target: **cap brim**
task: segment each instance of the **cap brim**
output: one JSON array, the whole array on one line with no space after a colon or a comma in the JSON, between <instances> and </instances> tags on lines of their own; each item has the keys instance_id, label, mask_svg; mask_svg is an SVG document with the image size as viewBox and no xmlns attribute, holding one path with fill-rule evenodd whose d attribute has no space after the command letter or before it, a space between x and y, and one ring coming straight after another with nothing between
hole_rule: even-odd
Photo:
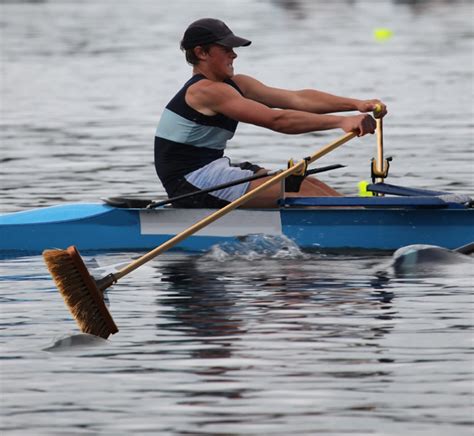
<instances>
[{"instance_id":1,"label":"cap brim","mask_svg":"<svg viewBox=\"0 0 474 436\"><path fill-rule=\"evenodd\" d=\"M235 48L233 47L249 46L251 43L251 41L237 36L232 34L225 36L224 38L217 41L216 42L217 44L222 45L226 47Z\"/></svg>"}]
</instances>

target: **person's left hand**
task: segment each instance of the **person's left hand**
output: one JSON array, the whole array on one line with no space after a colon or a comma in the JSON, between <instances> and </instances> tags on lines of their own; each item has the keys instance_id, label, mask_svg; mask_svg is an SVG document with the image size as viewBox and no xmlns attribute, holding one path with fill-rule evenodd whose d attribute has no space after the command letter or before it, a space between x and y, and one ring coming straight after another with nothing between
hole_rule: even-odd
<instances>
[{"instance_id":1,"label":"person's left hand","mask_svg":"<svg viewBox=\"0 0 474 436\"><path fill-rule=\"evenodd\" d=\"M359 104L357 106L357 110L362 113L372 112L376 109L377 105L380 105L381 109L380 113L381 114L376 117L380 118L384 117L387 113L387 108L385 104L381 101L377 99L373 99L369 100L361 100Z\"/></svg>"}]
</instances>

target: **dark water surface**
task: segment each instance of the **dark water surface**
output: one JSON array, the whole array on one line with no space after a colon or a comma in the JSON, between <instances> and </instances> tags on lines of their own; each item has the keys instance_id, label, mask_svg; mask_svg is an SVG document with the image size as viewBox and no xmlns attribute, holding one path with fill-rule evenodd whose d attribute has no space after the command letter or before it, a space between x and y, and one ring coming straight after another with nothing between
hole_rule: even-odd
<instances>
[{"instance_id":1,"label":"dark water surface","mask_svg":"<svg viewBox=\"0 0 474 436\"><path fill-rule=\"evenodd\" d=\"M141 268L109 290L110 310L121 331L107 342L79 334L39 256L4 259L0 263L1 434L34 435L286 435L290 434L387 435L471 435L473 420L473 259L463 258L394 270L390 253L302 253L288 241L258 239L215 248L202 255L167 253ZM314 87L338 94L364 98L379 97L388 102L390 114L384 122L386 154L394 157L389 182L473 195L473 7L470 1L258 1L242 0L153 2L142 0L131 2L85 1L1 2L1 210L6 212L73 201L96 201L101 197L122 194L162 194L153 169L153 134L163 106L191 73L177 45L186 24L203 16L220 16L238 33L253 40L252 47L239 49L235 71L251 74L271 85L294 88ZM285 167L287 158L302 158L342 133L285 136L242 124L230 146L228 155L277 168ZM321 164L342 163L348 166L321 178L346 194L355 194L358 180L369 178L369 161L375 151L375 136L355 139L322 160ZM105 265L127 262L138 253L84 254L87 262ZM392 29L393 37L383 42L374 40L373 31L380 26Z\"/></svg>"}]
</instances>

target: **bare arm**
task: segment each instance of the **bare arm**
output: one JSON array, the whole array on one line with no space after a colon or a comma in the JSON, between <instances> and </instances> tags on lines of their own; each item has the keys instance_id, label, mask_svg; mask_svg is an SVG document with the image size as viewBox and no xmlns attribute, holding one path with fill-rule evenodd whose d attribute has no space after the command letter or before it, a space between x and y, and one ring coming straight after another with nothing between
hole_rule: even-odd
<instances>
[{"instance_id":1,"label":"bare arm","mask_svg":"<svg viewBox=\"0 0 474 436\"><path fill-rule=\"evenodd\" d=\"M245 96L250 99L257 101L270 107L276 107L286 109L291 109L320 114L349 111L372 112L377 104L381 104L383 108L383 116L386 112L385 105L380 101L376 99L368 100L362 100L338 96L312 89L306 89L294 91L270 87L265 85L254 78L244 75L237 75L232 78L242 90Z\"/></svg>"},{"instance_id":2,"label":"bare arm","mask_svg":"<svg viewBox=\"0 0 474 436\"><path fill-rule=\"evenodd\" d=\"M187 103L197 110L210 115L217 113L221 113L236 120L268 128L281 133L294 134L340 128L346 132L355 131L361 136L367 133L373 133L375 129L375 121L368 115L344 116L318 114L307 111L291 109L273 109L266 104L244 97L228 84L206 80L202 80L189 88L186 97Z\"/></svg>"}]
</instances>

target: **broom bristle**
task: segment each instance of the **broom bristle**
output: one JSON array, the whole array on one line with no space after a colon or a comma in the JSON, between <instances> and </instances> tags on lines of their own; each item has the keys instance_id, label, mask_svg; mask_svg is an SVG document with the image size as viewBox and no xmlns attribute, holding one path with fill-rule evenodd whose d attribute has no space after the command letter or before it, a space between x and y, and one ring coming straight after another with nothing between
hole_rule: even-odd
<instances>
[{"instance_id":1,"label":"broom bristle","mask_svg":"<svg viewBox=\"0 0 474 436\"><path fill-rule=\"evenodd\" d=\"M45 262L51 275L69 310L76 321L81 331L87 333L105 338L119 331L109 312L103 300L102 292L99 290L95 281L90 275L76 247L72 246L65 250L54 249L43 251L43 257Z\"/></svg>"}]
</instances>

